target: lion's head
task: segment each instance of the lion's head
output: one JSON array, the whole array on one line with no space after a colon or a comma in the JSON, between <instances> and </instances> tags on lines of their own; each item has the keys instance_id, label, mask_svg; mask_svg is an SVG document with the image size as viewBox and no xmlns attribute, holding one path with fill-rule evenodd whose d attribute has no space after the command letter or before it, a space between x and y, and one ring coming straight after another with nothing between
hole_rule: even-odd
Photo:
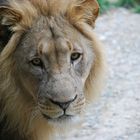
<instances>
[{"instance_id":1,"label":"lion's head","mask_svg":"<svg viewBox=\"0 0 140 140\"><path fill-rule=\"evenodd\" d=\"M37 1L33 0L25 0L21 1L17 0L10 0L7 4L0 7L0 87L0 103L2 112L0 116L1 120L6 117L6 121L8 125L9 129L13 129L14 131L18 131L19 135L22 134L26 137L37 131L41 133L45 131L43 129L54 126L59 123L67 125L67 122L77 122L84 111L85 106L93 97L99 89L104 69L104 59L101 47L97 42L92 31L92 27L98 14L98 5L96 0L51 0L41 0Z\"/></svg>"}]
</instances>

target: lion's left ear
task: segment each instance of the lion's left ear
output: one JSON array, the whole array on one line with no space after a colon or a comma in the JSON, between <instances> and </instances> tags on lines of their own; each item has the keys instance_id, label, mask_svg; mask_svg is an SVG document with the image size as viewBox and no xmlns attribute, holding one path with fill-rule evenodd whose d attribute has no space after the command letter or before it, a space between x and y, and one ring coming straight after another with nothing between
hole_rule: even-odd
<instances>
[{"instance_id":1,"label":"lion's left ear","mask_svg":"<svg viewBox=\"0 0 140 140\"><path fill-rule=\"evenodd\" d=\"M74 0L74 3L73 1L69 9L68 10L68 16L72 22L76 23L77 22L84 22L92 26L93 26L98 15L99 11L99 5L97 1L98 0Z\"/></svg>"}]
</instances>

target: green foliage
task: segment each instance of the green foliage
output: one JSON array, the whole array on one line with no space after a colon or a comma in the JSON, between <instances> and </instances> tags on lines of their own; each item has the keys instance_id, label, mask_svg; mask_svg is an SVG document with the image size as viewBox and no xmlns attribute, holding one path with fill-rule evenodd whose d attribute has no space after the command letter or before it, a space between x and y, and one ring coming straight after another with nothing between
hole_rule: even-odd
<instances>
[{"instance_id":1,"label":"green foliage","mask_svg":"<svg viewBox=\"0 0 140 140\"><path fill-rule=\"evenodd\" d=\"M115 3L112 3L108 1L110 0L98 0L101 10L100 9L101 13L105 12L111 8L114 7L124 7L129 9L133 9L131 10L138 13L140 13L140 0L119 0Z\"/></svg>"},{"instance_id":2,"label":"green foliage","mask_svg":"<svg viewBox=\"0 0 140 140\"><path fill-rule=\"evenodd\" d=\"M100 12L102 13L110 9L111 7L111 3L107 0L98 0L98 2L100 6Z\"/></svg>"},{"instance_id":3,"label":"green foliage","mask_svg":"<svg viewBox=\"0 0 140 140\"><path fill-rule=\"evenodd\" d=\"M140 13L140 1L138 0L119 0L116 4L116 6L121 6L131 9L135 12L136 12Z\"/></svg>"},{"instance_id":4,"label":"green foliage","mask_svg":"<svg viewBox=\"0 0 140 140\"><path fill-rule=\"evenodd\" d=\"M138 7L137 5L134 9L134 12L139 13L140 13L140 4Z\"/></svg>"},{"instance_id":5,"label":"green foliage","mask_svg":"<svg viewBox=\"0 0 140 140\"><path fill-rule=\"evenodd\" d=\"M123 6L128 8L132 7L136 7L135 6L138 2L138 0L119 0L117 3L118 6Z\"/></svg>"}]
</instances>

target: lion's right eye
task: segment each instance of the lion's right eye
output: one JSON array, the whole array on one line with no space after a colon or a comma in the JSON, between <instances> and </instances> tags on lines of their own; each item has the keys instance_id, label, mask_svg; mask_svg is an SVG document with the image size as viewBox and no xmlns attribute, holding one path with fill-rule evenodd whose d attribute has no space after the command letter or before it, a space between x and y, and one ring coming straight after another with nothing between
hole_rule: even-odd
<instances>
[{"instance_id":1,"label":"lion's right eye","mask_svg":"<svg viewBox=\"0 0 140 140\"><path fill-rule=\"evenodd\" d=\"M42 67L43 65L42 60L39 58L35 58L31 60L31 62L34 66L38 66Z\"/></svg>"}]
</instances>

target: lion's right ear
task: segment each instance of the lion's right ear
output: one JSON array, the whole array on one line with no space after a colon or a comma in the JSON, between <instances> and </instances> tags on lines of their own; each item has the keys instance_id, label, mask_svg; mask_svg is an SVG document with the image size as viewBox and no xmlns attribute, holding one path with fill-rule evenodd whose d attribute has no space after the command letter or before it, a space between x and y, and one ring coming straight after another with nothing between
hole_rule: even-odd
<instances>
[{"instance_id":1,"label":"lion's right ear","mask_svg":"<svg viewBox=\"0 0 140 140\"><path fill-rule=\"evenodd\" d=\"M0 6L0 53L6 45L10 39L13 33L11 29L12 27L13 26L20 21L21 17L22 16L18 13L19 12L15 10L8 6Z\"/></svg>"}]
</instances>

